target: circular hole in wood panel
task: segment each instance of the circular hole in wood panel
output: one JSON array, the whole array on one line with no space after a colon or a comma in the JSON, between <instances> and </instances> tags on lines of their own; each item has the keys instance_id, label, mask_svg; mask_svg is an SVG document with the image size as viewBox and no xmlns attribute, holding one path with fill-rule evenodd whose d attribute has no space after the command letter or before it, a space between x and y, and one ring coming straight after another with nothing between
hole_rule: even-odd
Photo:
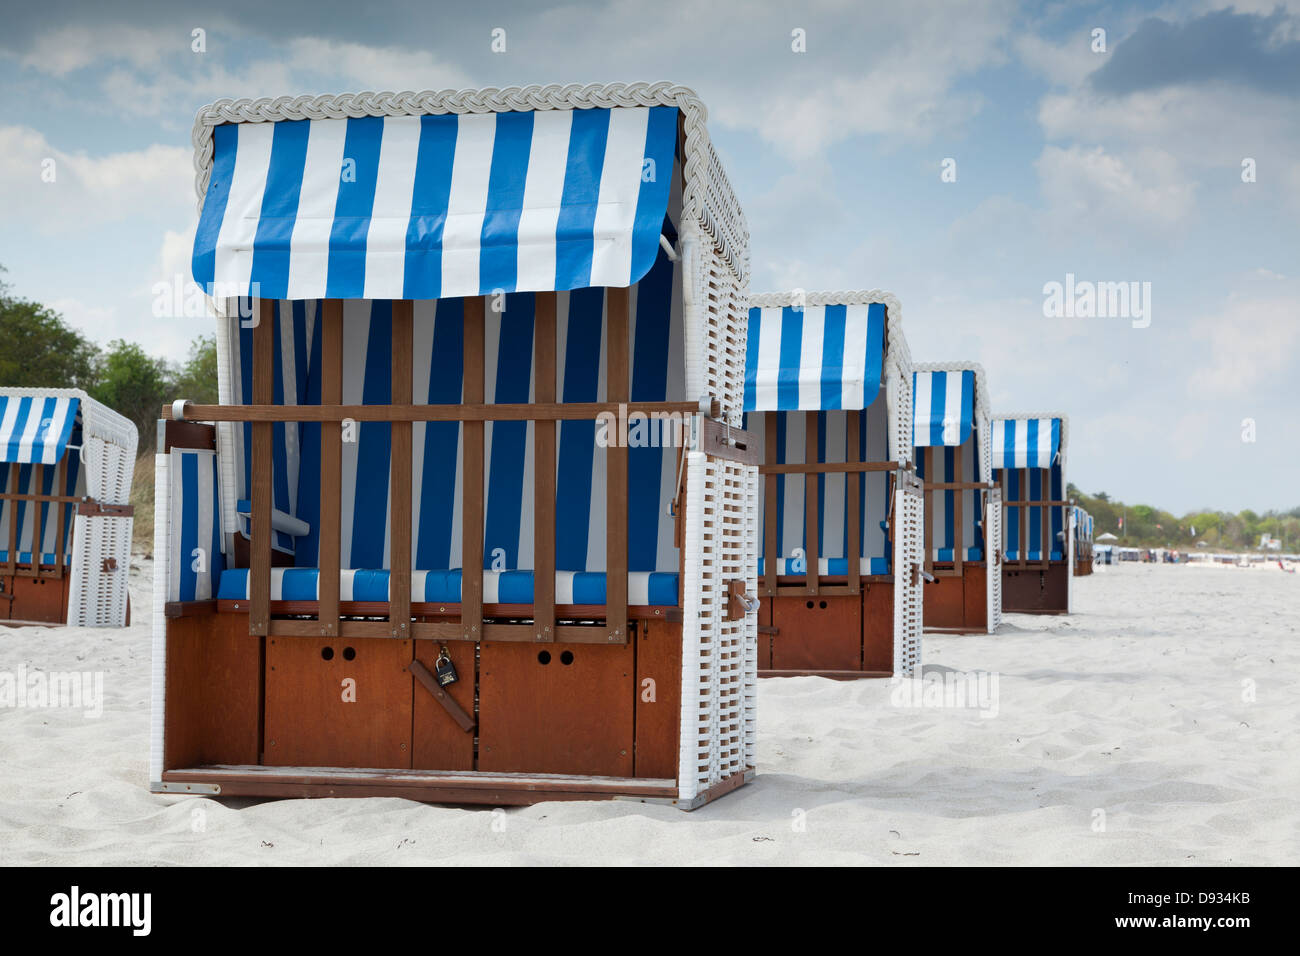
<instances>
[{"instance_id":1,"label":"circular hole in wood panel","mask_svg":"<svg viewBox=\"0 0 1300 956\"><path fill-rule=\"evenodd\" d=\"M356 656L356 652L354 648L349 646L344 649L343 654L344 659L348 661L354 660Z\"/></svg>"},{"instance_id":2,"label":"circular hole in wood panel","mask_svg":"<svg viewBox=\"0 0 1300 956\"><path fill-rule=\"evenodd\" d=\"M571 651L567 650L561 653L560 659L562 664L567 666L573 664L574 656Z\"/></svg>"},{"instance_id":3,"label":"circular hole in wood panel","mask_svg":"<svg viewBox=\"0 0 1300 956\"><path fill-rule=\"evenodd\" d=\"M814 601L810 600L806 602L806 607L811 610L814 606Z\"/></svg>"},{"instance_id":4,"label":"circular hole in wood panel","mask_svg":"<svg viewBox=\"0 0 1300 956\"><path fill-rule=\"evenodd\" d=\"M820 607L821 609L825 609L829 606L828 605L827 601L823 600L820 603Z\"/></svg>"},{"instance_id":5,"label":"circular hole in wood panel","mask_svg":"<svg viewBox=\"0 0 1300 956\"><path fill-rule=\"evenodd\" d=\"M549 664L551 660L551 655L549 651L543 650L538 653L538 660L540 664L545 665Z\"/></svg>"},{"instance_id":6,"label":"circular hole in wood panel","mask_svg":"<svg viewBox=\"0 0 1300 956\"><path fill-rule=\"evenodd\" d=\"M332 660L334 656L334 649L330 646L324 646L321 651L321 656L323 660L328 661Z\"/></svg>"}]
</instances>

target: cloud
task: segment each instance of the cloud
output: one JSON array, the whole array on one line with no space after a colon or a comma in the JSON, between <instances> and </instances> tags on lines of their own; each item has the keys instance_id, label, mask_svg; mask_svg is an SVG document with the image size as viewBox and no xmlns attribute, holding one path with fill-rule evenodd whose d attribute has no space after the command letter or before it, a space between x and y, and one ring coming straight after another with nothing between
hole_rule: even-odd
<instances>
[{"instance_id":1,"label":"cloud","mask_svg":"<svg viewBox=\"0 0 1300 956\"><path fill-rule=\"evenodd\" d=\"M165 219L193 203L193 173L189 148L153 145L148 148L93 157L83 152L68 152L55 148L40 132L24 127L0 127L0 206L12 220L44 235L63 236L82 234L89 227L144 217Z\"/></svg>"},{"instance_id":2,"label":"cloud","mask_svg":"<svg viewBox=\"0 0 1300 956\"><path fill-rule=\"evenodd\" d=\"M1136 30L1117 45L1103 66L1089 77L1092 87L1103 94L1121 95L1185 84L1225 81L1293 97L1300 94L1300 39L1295 38L1296 21L1282 9L1266 16L1227 9L1214 11L1179 24L1156 18L1145 20Z\"/></svg>"},{"instance_id":3,"label":"cloud","mask_svg":"<svg viewBox=\"0 0 1300 956\"><path fill-rule=\"evenodd\" d=\"M1126 159L1108 152L1102 147L1071 146L1067 148L1046 146L1036 164L1043 193L1055 221L1063 225L1074 225L1084 219L1103 220L1115 226L1130 225L1150 230L1168 230L1183 224L1194 208L1195 185L1185 177L1177 160L1167 152L1144 148Z\"/></svg>"},{"instance_id":4,"label":"cloud","mask_svg":"<svg viewBox=\"0 0 1300 956\"><path fill-rule=\"evenodd\" d=\"M1186 383L1189 394L1202 395L1209 393L1238 397L1275 385L1285 377L1293 379L1297 372L1297 357L1300 353L1300 317L1296 295L1265 298L1238 298L1230 300L1216 313L1202 317L1192 327L1193 340L1202 343L1201 360L1194 368Z\"/></svg>"}]
</instances>

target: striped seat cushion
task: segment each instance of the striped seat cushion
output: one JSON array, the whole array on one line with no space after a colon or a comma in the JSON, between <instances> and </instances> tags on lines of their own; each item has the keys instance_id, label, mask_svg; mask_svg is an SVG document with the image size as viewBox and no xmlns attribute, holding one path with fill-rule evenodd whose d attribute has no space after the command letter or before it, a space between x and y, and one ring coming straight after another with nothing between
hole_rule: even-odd
<instances>
[{"instance_id":1,"label":"striped seat cushion","mask_svg":"<svg viewBox=\"0 0 1300 956\"><path fill-rule=\"evenodd\" d=\"M1041 549L1030 549L1026 560L1035 561L1039 561L1043 560ZM1021 560L1020 552L1016 550L1011 550L1005 553L1005 559L1009 561L1014 561ZM1063 560L1063 552L1053 549L1050 553L1050 560Z\"/></svg>"},{"instance_id":2,"label":"striped seat cushion","mask_svg":"<svg viewBox=\"0 0 1300 956\"><path fill-rule=\"evenodd\" d=\"M678 574L674 572L633 572L628 574L628 604L635 606L675 606L678 602ZM484 570L483 602L487 604L532 604L534 573L530 570L495 572ZM603 605L606 601L606 575L602 572L556 572L555 603L560 604ZM413 602L456 603L461 600L461 569L412 571L411 598ZM341 570L340 575L340 601L384 602L388 600L389 570ZM271 583L271 600L318 601L318 568L273 568ZM248 569L229 569L221 574L217 598L224 600L248 600Z\"/></svg>"},{"instance_id":3,"label":"striped seat cushion","mask_svg":"<svg viewBox=\"0 0 1300 956\"><path fill-rule=\"evenodd\" d=\"M941 548L933 549L933 560L943 562L951 562L955 560L953 547ZM963 559L965 561L980 561L984 560L983 548L979 547L967 547Z\"/></svg>"},{"instance_id":4,"label":"striped seat cushion","mask_svg":"<svg viewBox=\"0 0 1300 956\"><path fill-rule=\"evenodd\" d=\"M818 560L818 575L830 577L837 576L846 576L848 572L848 563L844 557L828 558L823 557ZM861 558L860 565L860 573L864 575L888 575L890 571L890 561L885 557ZM797 576L806 574L806 566L801 559L780 558L777 562L777 576ZM758 574L761 578L765 573L765 560L761 556L758 560Z\"/></svg>"},{"instance_id":5,"label":"striped seat cushion","mask_svg":"<svg viewBox=\"0 0 1300 956\"><path fill-rule=\"evenodd\" d=\"M19 564L31 565L32 561L32 553L29 551L23 551L18 553L16 561ZM52 565L56 563L56 555L51 553L41 553L40 560L42 564ZM7 563L9 560L9 554L7 550L0 549L0 563ZM70 555L65 555L65 563L70 563Z\"/></svg>"}]
</instances>

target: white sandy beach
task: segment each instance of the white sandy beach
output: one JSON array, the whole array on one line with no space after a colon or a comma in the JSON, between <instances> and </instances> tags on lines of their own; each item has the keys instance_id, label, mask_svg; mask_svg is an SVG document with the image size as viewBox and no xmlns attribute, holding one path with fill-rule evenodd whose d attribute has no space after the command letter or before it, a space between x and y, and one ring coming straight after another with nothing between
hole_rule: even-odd
<instances>
[{"instance_id":1,"label":"white sandy beach","mask_svg":"<svg viewBox=\"0 0 1300 956\"><path fill-rule=\"evenodd\" d=\"M820 864L1297 864L1300 850L1300 577L1265 568L1122 565L1076 580L1076 614L1055 619L1010 615L997 636L926 636L923 656L929 673L988 671L997 674L996 717L975 710L894 706L889 681L838 683L814 677L760 682L759 776L752 784L694 813L628 802L554 803L502 811L437 807L394 799L225 801L150 794L146 774L150 661L148 563L137 557L131 580L136 624L127 630L0 628L0 671L103 671L104 714L92 719L73 709L0 707L0 863L7 864Z\"/></svg>"}]
</instances>

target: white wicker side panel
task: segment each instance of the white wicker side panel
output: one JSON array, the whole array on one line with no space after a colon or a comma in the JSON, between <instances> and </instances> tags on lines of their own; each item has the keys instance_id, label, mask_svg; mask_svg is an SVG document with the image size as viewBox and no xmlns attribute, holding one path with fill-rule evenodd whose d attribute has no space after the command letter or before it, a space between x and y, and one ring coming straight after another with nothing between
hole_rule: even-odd
<instances>
[{"instance_id":1,"label":"white wicker side panel","mask_svg":"<svg viewBox=\"0 0 1300 956\"><path fill-rule=\"evenodd\" d=\"M165 609L169 588L167 556L171 553L169 454L155 454L155 514L153 594L149 780L155 787L160 785L163 766L163 750L166 655L166 626Z\"/></svg>"},{"instance_id":2,"label":"white wicker side panel","mask_svg":"<svg viewBox=\"0 0 1300 956\"><path fill-rule=\"evenodd\" d=\"M705 521L704 509L707 474L706 456L700 452L689 452L687 457L683 543L684 552L682 681L678 779L680 800L689 802L708 786L709 742L712 733L709 721L711 676L706 667L706 646L712 635L710 609L704 592L705 556L706 544L703 532Z\"/></svg>"},{"instance_id":3,"label":"white wicker side panel","mask_svg":"<svg viewBox=\"0 0 1300 956\"><path fill-rule=\"evenodd\" d=\"M128 600L128 581L133 518L127 517L89 516L77 514L73 523L67 623L72 626L120 627L126 624ZM89 496L105 504L124 504L128 502L134 464L133 449L91 434L84 437L82 451ZM106 560L113 566L105 570Z\"/></svg>"},{"instance_id":4,"label":"white wicker side panel","mask_svg":"<svg viewBox=\"0 0 1300 956\"><path fill-rule=\"evenodd\" d=\"M757 614L746 615L745 625L744 660L744 721L745 731L744 768L749 769L756 766L758 657ZM745 577L747 594L758 595L757 564L760 549L760 537L759 474L756 465L745 468Z\"/></svg>"},{"instance_id":5,"label":"white wicker side panel","mask_svg":"<svg viewBox=\"0 0 1300 956\"><path fill-rule=\"evenodd\" d=\"M987 597L987 629L990 634L995 633L1002 621L1002 567L1004 511L1002 493L1000 487L995 487L989 491L986 512L986 526L985 546L987 561L986 587Z\"/></svg>"},{"instance_id":6,"label":"white wicker side panel","mask_svg":"<svg viewBox=\"0 0 1300 956\"><path fill-rule=\"evenodd\" d=\"M749 527L753 510L749 500L750 484L747 467L731 461L717 461L716 466L720 498L718 511L720 515L718 558L715 574L718 634L717 668L719 684L719 765L717 782L747 769L746 739L748 734L746 688L749 659L753 660L756 679L757 641L757 614L747 614L736 620L725 620L723 615L729 583L733 580L744 580L747 593L756 594L756 558L750 544L756 541L756 532ZM752 560L754 576L749 577Z\"/></svg>"},{"instance_id":7,"label":"white wicker side panel","mask_svg":"<svg viewBox=\"0 0 1300 956\"><path fill-rule=\"evenodd\" d=\"M922 484L913 473L899 471L894 500L894 676L909 678L919 676L921 671L921 640L923 624L923 580L918 574L923 562L924 536L923 514L924 502Z\"/></svg>"}]
</instances>

